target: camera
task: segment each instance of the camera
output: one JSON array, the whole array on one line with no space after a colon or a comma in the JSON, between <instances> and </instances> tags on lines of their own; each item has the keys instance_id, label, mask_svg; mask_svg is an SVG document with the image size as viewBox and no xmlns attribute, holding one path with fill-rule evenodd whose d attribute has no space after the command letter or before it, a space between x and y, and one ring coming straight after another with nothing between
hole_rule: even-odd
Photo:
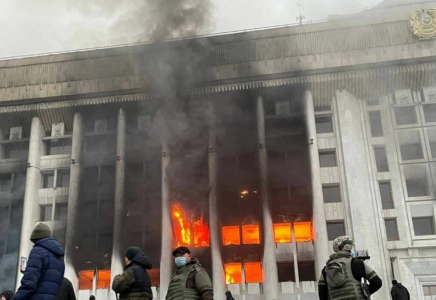
<instances>
[{"instance_id":1,"label":"camera","mask_svg":"<svg viewBox=\"0 0 436 300\"><path fill-rule=\"evenodd\" d=\"M355 257L360 259L363 260L369 260L370 258L369 251L366 249L362 249L364 250L357 250L356 253Z\"/></svg>"}]
</instances>

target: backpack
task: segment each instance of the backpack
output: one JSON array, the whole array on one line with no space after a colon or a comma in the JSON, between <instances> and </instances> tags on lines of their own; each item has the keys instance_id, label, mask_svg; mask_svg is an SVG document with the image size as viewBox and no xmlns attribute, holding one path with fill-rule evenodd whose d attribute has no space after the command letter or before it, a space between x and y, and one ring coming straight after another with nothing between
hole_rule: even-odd
<instances>
[{"instance_id":1,"label":"backpack","mask_svg":"<svg viewBox=\"0 0 436 300\"><path fill-rule=\"evenodd\" d=\"M325 279L328 287L331 288L338 288L344 285L347 281L347 277L344 270L345 266L343 262L339 262L339 261L334 260L329 262L328 262L324 270L325 270Z\"/></svg>"}]
</instances>

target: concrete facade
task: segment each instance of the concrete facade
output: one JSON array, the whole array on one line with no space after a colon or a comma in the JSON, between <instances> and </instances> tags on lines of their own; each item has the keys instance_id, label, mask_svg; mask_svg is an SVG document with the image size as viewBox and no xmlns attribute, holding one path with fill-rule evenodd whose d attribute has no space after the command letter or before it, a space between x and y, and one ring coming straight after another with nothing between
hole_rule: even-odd
<instances>
[{"instance_id":1,"label":"concrete facade","mask_svg":"<svg viewBox=\"0 0 436 300\"><path fill-rule=\"evenodd\" d=\"M373 299L389 299L390 280L395 278L409 288L412 299L432 299L436 294L436 39L421 40L408 29L408 16L413 10L436 7L436 1L418 1L393 4L386 0L382 5L353 16L319 23L200 38L207 42L200 81L181 93L202 109L189 116L202 121L194 123L197 135L186 135L184 119L166 120L184 140L172 139L156 108L167 102L153 91L145 60L152 44L4 60L0 60L0 213L7 229L0 237L0 264L18 265L20 257L27 257L30 250L30 233L37 222L47 222L66 251L66 275L73 283L81 300L92 294L107 298L115 296L109 290L111 278L122 271L122 258L126 245L140 245L152 260L155 267L150 272L156 299L164 299L174 267L171 251L179 242L177 225L191 232L189 246L211 273L218 299L229 289L238 300L317 299L317 281L337 235L348 234L356 240L356 250L368 249L371 258L369 263L385 283ZM187 220L175 220L174 203L185 192L180 187L180 178L191 176L182 162L196 156L201 153L190 180L205 188L185 205ZM207 221L209 238L205 245L197 245L193 239L199 220ZM301 235L303 224L310 224L311 237ZM183 46L187 40L167 42ZM185 147L190 149L185 158L180 155ZM278 236L279 227L290 235ZM226 230L238 233L229 239ZM13 232L20 236L15 246ZM14 270L17 283L21 276Z\"/></svg>"}]
</instances>

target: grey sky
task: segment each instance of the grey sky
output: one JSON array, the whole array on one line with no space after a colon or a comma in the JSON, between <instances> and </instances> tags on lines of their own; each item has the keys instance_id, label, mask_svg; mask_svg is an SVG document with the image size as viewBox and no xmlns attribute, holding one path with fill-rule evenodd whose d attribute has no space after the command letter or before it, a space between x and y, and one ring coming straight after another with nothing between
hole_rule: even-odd
<instances>
[{"instance_id":1,"label":"grey sky","mask_svg":"<svg viewBox=\"0 0 436 300\"><path fill-rule=\"evenodd\" d=\"M0 12L0 57L5 57L97 47L134 42L138 35L137 23L133 22L114 28L119 18L132 13L142 0L2 0ZM298 0L212 0L212 20L213 28L206 30L210 33L224 32L254 28L295 23L298 13ZM356 13L366 8L379 4L382 0L302 0L306 21L315 20L322 20L331 14L345 14Z\"/></svg>"}]
</instances>

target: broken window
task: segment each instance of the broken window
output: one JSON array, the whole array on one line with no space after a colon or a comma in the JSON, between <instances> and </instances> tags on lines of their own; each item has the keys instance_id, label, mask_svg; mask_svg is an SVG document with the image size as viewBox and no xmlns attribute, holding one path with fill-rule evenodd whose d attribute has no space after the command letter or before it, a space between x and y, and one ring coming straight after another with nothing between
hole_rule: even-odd
<instances>
[{"instance_id":1,"label":"broken window","mask_svg":"<svg viewBox=\"0 0 436 300\"><path fill-rule=\"evenodd\" d=\"M91 290L93 289L93 285L94 271L92 270L85 270L79 272L79 290Z\"/></svg>"},{"instance_id":2,"label":"broken window","mask_svg":"<svg viewBox=\"0 0 436 300\"><path fill-rule=\"evenodd\" d=\"M242 265L239 263L229 263L224 265L225 272L226 278L226 284L241 284L242 282Z\"/></svg>"},{"instance_id":3,"label":"broken window","mask_svg":"<svg viewBox=\"0 0 436 300\"><path fill-rule=\"evenodd\" d=\"M258 283L263 281L262 271L261 264L260 262L248 262L244 264L245 282L248 283Z\"/></svg>"},{"instance_id":4,"label":"broken window","mask_svg":"<svg viewBox=\"0 0 436 300\"><path fill-rule=\"evenodd\" d=\"M242 228L242 238L243 244L258 244L260 243L259 226L260 225L243 225Z\"/></svg>"},{"instance_id":5,"label":"broken window","mask_svg":"<svg viewBox=\"0 0 436 300\"><path fill-rule=\"evenodd\" d=\"M399 126L404 125L408 125L417 124L418 122L415 106L407 106L403 107L396 107L394 108L396 124Z\"/></svg>"},{"instance_id":6,"label":"broken window","mask_svg":"<svg viewBox=\"0 0 436 300\"><path fill-rule=\"evenodd\" d=\"M369 119L372 137L379 137L383 136L383 131L382 127L381 116L380 111L373 111L369 112Z\"/></svg>"},{"instance_id":7,"label":"broken window","mask_svg":"<svg viewBox=\"0 0 436 300\"><path fill-rule=\"evenodd\" d=\"M389 170L385 147L374 147L374 154L376 162L377 170L377 172L388 172Z\"/></svg>"},{"instance_id":8,"label":"broken window","mask_svg":"<svg viewBox=\"0 0 436 300\"><path fill-rule=\"evenodd\" d=\"M400 239L399 238L396 219L385 219L385 223L387 238L388 241L392 241Z\"/></svg>"},{"instance_id":9,"label":"broken window","mask_svg":"<svg viewBox=\"0 0 436 300\"><path fill-rule=\"evenodd\" d=\"M402 130L397 132L398 141L400 149L401 155L403 161L423 159L424 158L423 149L421 141L421 135L419 130Z\"/></svg>"},{"instance_id":10,"label":"broken window","mask_svg":"<svg viewBox=\"0 0 436 300\"><path fill-rule=\"evenodd\" d=\"M328 237L329 241L333 241L337 237L345 235L345 226L343 221L337 221L333 222L327 222L327 227Z\"/></svg>"},{"instance_id":11,"label":"broken window","mask_svg":"<svg viewBox=\"0 0 436 300\"><path fill-rule=\"evenodd\" d=\"M340 189L339 185L325 185L321 188L323 189L323 193L324 203L332 203L341 202Z\"/></svg>"},{"instance_id":12,"label":"broken window","mask_svg":"<svg viewBox=\"0 0 436 300\"><path fill-rule=\"evenodd\" d=\"M324 152L319 152L320 166L321 167L333 167L337 166L335 151L322 151Z\"/></svg>"},{"instance_id":13,"label":"broken window","mask_svg":"<svg viewBox=\"0 0 436 300\"><path fill-rule=\"evenodd\" d=\"M276 223L278 224L273 224L274 230L274 239L275 243L290 243L292 242L291 229L291 224L289 223Z\"/></svg>"},{"instance_id":14,"label":"broken window","mask_svg":"<svg viewBox=\"0 0 436 300\"><path fill-rule=\"evenodd\" d=\"M408 197L416 197L429 196L430 192L428 178L426 165L420 164L422 165L407 165L403 166L404 174L406 185Z\"/></svg>"},{"instance_id":15,"label":"broken window","mask_svg":"<svg viewBox=\"0 0 436 300\"><path fill-rule=\"evenodd\" d=\"M223 241L223 245L225 246L230 245L239 245L241 244L240 239L240 233L239 226L227 226L222 228Z\"/></svg>"},{"instance_id":16,"label":"broken window","mask_svg":"<svg viewBox=\"0 0 436 300\"><path fill-rule=\"evenodd\" d=\"M315 118L316 126L316 130L317 134L328 133L334 132L333 131L332 116L330 115L326 115L328 116L316 116Z\"/></svg>"},{"instance_id":17,"label":"broken window","mask_svg":"<svg viewBox=\"0 0 436 300\"><path fill-rule=\"evenodd\" d=\"M394 207L393 199L392 197L391 186L390 182L379 182L379 186L380 194L382 202L382 208L385 209L393 209Z\"/></svg>"},{"instance_id":18,"label":"broken window","mask_svg":"<svg viewBox=\"0 0 436 300\"><path fill-rule=\"evenodd\" d=\"M415 235L417 236L430 235L434 235L435 233L434 225L434 221L433 217L414 217L416 218L412 218L414 229Z\"/></svg>"},{"instance_id":19,"label":"broken window","mask_svg":"<svg viewBox=\"0 0 436 300\"><path fill-rule=\"evenodd\" d=\"M277 263L278 274L278 278L279 282L293 282L295 281L295 277L294 264L291 262L279 262L281 263Z\"/></svg>"},{"instance_id":20,"label":"broken window","mask_svg":"<svg viewBox=\"0 0 436 300\"><path fill-rule=\"evenodd\" d=\"M97 288L100 289L110 289L111 271L109 270L99 270L97 274Z\"/></svg>"}]
</instances>

